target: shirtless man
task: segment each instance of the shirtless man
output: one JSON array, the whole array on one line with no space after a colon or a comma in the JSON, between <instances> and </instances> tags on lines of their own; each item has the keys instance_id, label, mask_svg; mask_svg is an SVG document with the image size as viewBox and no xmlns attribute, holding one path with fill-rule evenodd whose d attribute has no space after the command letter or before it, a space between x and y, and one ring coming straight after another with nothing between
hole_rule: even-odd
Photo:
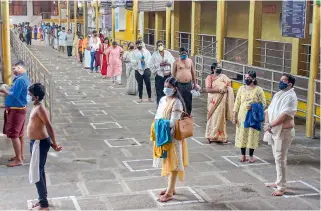
<instances>
[{"instance_id":1,"label":"shirtless man","mask_svg":"<svg viewBox=\"0 0 321 211\"><path fill-rule=\"evenodd\" d=\"M55 139L55 135L51 124L48 117L47 110L41 102L45 95L45 89L43 85L39 83L35 83L28 88L29 94L29 98L31 98L34 103L34 106L30 114L29 122L27 128L27 132L30 139L30 150L31 154L34 145L36 141L39 141L39 176L40 180L35 183L37 189L39 202L31 207L40 210L48 210L47 189L46 184L45 169L45 165L47 157L48 152L51 146L55 151L61 151L62 147L58 145Z\"/></svg>"},{"instance_id":2,"label":"shirtless man","mask_svg":"<svg viewBox=\"0 0 321 211\"><path fill-rule=\"evenodd\" d=\"M178 81L178 88L184 100L186 108L187 113L190 115L192 110L192 97L191 90L196 88L196 80L194 68L192 60L188 58L188 54L187 50L183 47L181 47L179 51L180 58L174 62L173 67L172 74ZM191 82L193 81L194 85L193 86L193 88Z\"/></svg>"},{"instance_id":3,"label":"shirtless man","mask_svg":"<svg viewBox=\"0 0 321 211\"><path fill-rule=\"evenodd\" d=\"M285 73L281 78L279 84L280 91L274 95L271 103L268 108L265 112L265 124L264 128L265 132L269 132L272 137L271 143L276 165L277 178L275 183L270 183L264 184L268 187L272 187L277 189L271 194L274 196L281 196L285 193L286 183L286 168L287 156L288 150L292 141L294 137L295 131L294 129L295 125L294 121L294 117L297 111L297 104L298 102L296 94L294 91L293 87L295 83L295 78L290 74Z\"/></svg>"}]
</instances>

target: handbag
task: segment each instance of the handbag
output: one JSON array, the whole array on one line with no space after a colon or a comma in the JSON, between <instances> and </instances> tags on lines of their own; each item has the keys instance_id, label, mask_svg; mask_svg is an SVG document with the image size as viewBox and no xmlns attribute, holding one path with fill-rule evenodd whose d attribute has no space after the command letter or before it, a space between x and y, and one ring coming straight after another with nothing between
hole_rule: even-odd
<instances>
[{"instance_id":1,"label":"handbag","mask_svg":"<svg viewBox=\"0 0 321 211\"><path fill-rule=\"evenodd\" d=\"M175 127L175 131L174 138L177 140L182 140L193 136L194 134L194 122L193 118L189 115L187 113L183 112L182 118L176 121Z\"/></svg>"}]
</instances>

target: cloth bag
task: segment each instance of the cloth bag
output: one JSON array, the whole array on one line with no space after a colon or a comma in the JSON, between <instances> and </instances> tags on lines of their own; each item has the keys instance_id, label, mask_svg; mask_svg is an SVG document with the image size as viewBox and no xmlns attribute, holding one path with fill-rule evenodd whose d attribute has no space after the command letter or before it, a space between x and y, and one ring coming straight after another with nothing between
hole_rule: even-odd
<instances>
[{"instance_id":1,"label":"cloth bag","mask_svg":"<svg viewBox=\"0 0 321 211\"><path fill-rule=\"evenodd\" d=\"M194 122L193 118L185 113L182 114L186 116L184 116L179 120L176 121L175 127L175 131L174 138L177 140L182 140L193 136L194 132Z\"/></svg>"},{"instance_id":2,"label":"cloth bag","mask_svg":"<svg viewBox=\"0 0 321 211\"><path fill-rule=\"evenodd\" d=\"M40 151L39 146L40 142L39 140L35 140L33 146L31 159L29 169L29 180L30 184L34 184L40 181L40 173L39 169L40 155Z\"/></svg>"}]
</instances>

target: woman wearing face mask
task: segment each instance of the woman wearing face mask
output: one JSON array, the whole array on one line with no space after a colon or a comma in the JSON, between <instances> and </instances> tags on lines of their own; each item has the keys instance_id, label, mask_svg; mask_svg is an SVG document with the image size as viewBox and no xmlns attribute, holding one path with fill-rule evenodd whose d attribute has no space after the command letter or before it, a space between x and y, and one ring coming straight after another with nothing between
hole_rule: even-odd
<instances>
[{"instance_id":1,"label":"woman wearing face mask","mask_svg":"<svg viewBox=\"0 0 321 211\"><path fill-rule=\"evenodd\" d=\"M242 162L248 161L251 163L256 162L253 156L254 150L258 147L259 137L259 131L253 128L245 128L244 125L245 119L248 111L251 110L251 103L262 103L264 108L266 104L266 100L263 89L257 85L256 72L254 71L249 71L245 76L245 85L239 88L237 94L233 110L234 112L233 118L233 122L236 126L235 146L241 149L242 156L240 160ZM246 159L246 148L249 148L249 153L250 159Z\"/></svg>"},{"instance_id":2,"label":"woman wearing face mask","mask_svg":"<svg viewBox=\"0 0 321 211\"><path fill-rule=\"evenodd\" d=\"M101 73L102 76L105 80L107 77L107 51L110 46L109 41L108 37L107 39L106 37L103 41L103 42L100 46L99 50L100 54Z\"/></svg>"},{"instance_id":3,"label":"woman wearing face mask","mask_svg":"<svg viewBox=\"0 0 321 211\"><path fill-rule=\"evenodd\" d=\"M153 152L154 156L153 163L153 167L158 168L162 165L162 176L168 176L168 185L167 189L161 192L160 195L159 201L164 202L172 200L175 193L175 186L177 178L182 181L184 180L185 167L189 166L188 165L188 152L187 147L186 140L177 140L173 137L175 132L174 130L176 121L180 119L183 113L186 112L184 101L178 90L178 82L175 78L171 77L166 79L163 91L165 96L161 98L159 104L155 117L155 122L152 124L151 137L152 141L154 141L154 148ZM163 130L159 130L155 127L153 125L159 125L159 121L166 122L166 131L170 133L165 137L171 141L160 147L163 149L166 149L166 153L158 153L160 148L156 146L159 142L163 143L167 140L161 140L165 138ZM152 137L160 137L155 139ZM156 135L160 133L163 135Z\"/></svg>"},{"instance_id":4,"label":"woman wearing face mask","mask_svg":"<svg viewBox=\"0 0 321 211\"><path fill-rule=\"evenodd\" d=\"M107 55L107 60L108 68L107 77L111 77L113 82L113 84L118 83L116 84L121 85L122 64L122 58L123 50L118 44L116 41L112 41L112 46L108 48Z\"/></svg>"},{"instance_id":5,"label":"woman wearing face mask","mask_svg":"<svg viewBox=\"0 0 321 211\"><path fill-rule=\"evenodd\" d=\"M211 67L212 75L208 75L205 82L206 84L206 91L208 92L207 109L208 109L207 122L205 136L209 143L214 142L223 143L227 143L228 139L228 135L226 129L226 120L232 120L232 116L234 103L234 95L233 90L231 86L231 80L224 74L222 74L222 69L217 67L219 63L213 63Z\"/></svg>"},{"instance_id":6,"label":"woman wearing face mask","mask_svg":"<svg viewBox=\"0 0 321 211\"><path fill-rule=\"evenodd\" d=\"M133 42L129 42L127 47L127 51L125 51L124 55L123 60L126 65L126 70L127 84L126 88L127 92L127 94L132 95L136 95L137 93L137 82L135 78L135 71L132 66L131 61L131 57L134 50L135 46Z\"/></svg>"},{"instance_id":7,"label":"woman wearing face mask","mask_svg":"<svg viewBox=\"0 0 321 211\"><path fill-rule=\"evenodd\" d=\"M171 69L175 60L171 53L168 51L164 49L164 45L163 41L158 40L156 44L157 48L155 52L153 54L149 62L150 69L153 75L154 73L155 77L155 86L157 98L157 104L158 106L160 100L164 95L163 88L164 90L164 84L165 80L171 76Z\"/></svg>"}]
</instances>

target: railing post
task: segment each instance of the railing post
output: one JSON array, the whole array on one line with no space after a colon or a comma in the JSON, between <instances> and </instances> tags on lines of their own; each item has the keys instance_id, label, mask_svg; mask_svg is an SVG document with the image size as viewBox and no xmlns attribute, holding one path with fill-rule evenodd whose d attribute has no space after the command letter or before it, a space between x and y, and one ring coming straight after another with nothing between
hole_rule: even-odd
<instances>
[{"instance_id":1,"label":"railing post","mask_svg":"<svg viewBox=\"0 0 321 211\"><path fill-rule=\"evenodd\" d=\"M265 42L264 45L264 68L266 68L267 56L267 42Z\"/></svg>"},{"instance_id":2,"label":"railing post","mask_svg":"<svg viewBox=\"0 0 321 211\"><path fill-rule=\"evenodd\" d=\"M314 82L314 95L313 104L313 108L312 123L313 126L312 131L312 138L313 138L317 137L315 135L315 127L316 129L315 121L316 105L316 92L317 92L316 88L317 84L315 80Z\"/></svg>"},{"instance_id":3,"label":"railing post","mask_svg":"<svg viewBox=\"0 0 321 211\"><path fill-rule=\"evenodd\" d=\"M286 47L285 49L285 43L283 43L282 59L282 73L286 72L285 71L285 51Z\"/></svg>"}]
</instances>

